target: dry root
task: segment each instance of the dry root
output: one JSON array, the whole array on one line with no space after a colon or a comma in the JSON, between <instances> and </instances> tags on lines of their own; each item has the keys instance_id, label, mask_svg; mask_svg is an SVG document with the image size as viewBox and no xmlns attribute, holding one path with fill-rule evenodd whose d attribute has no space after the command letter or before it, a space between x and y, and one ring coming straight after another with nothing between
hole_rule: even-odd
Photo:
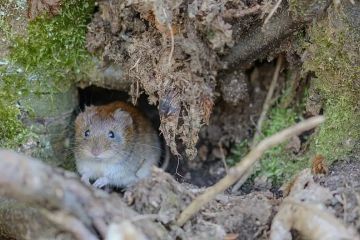
<instances>
[{"instance_id":1,"label":"dry root","mask_svg":"<svg viewBox=\"0 0 360 240\"><path fill-rule=\"evenodd\" d=\"M125 220L131 219L139 215L127 206L118 195L114 194L110 195L103 191L85 186L75 174L50 167L39 161L11 151L7 151L1 150L0 155L0 195L28 204L43 213L42 216L46 218L60 229L64 230L72 234L75 239L104 239L109 231L109 226L111 223L120 224ZM133 224L152 239L169 239L167 232L163 226L148 219L141 220ZM13 216L10 226L19 224ZM46 226L41 227L36 231L45 232ZM25 236L17 239L32 239L31 236ZM29 225L37 222L35 221L29 221ZM4 233L0 232L0 236Z\"/></svg>"},{"instance_id":2,"label":"dry root","mask_svg":"<svg viewBox=\"0 0 360 240\"><path fill-rule=\"evenodd\" d=\"M285 199L280 207L279 211L274 218L272 222L270 240L288 240L292 239L291 230L295 230L306 239L315 240L360 239L359 236L354 229L344 226L344 224L326 209L325 203L333 198L331 192L327 189L314 182L310 169L306 169L300 173L291 184L291 189L289 189L289 196Z\"/></svg>"}]
</instances>

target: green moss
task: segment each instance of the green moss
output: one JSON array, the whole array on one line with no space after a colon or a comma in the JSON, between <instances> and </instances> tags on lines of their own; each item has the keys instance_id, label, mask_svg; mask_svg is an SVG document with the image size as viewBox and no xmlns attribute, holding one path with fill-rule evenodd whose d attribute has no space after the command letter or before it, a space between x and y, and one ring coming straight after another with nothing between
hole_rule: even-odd
<instances>
[{"instance_id":1,"label":"green moss","mask_svg":"<svg viewBox=\"0 0 360 240\"><path fill-rule=\"evenodd\" d=\"M319 132L315 139L315 149L317 153L325 156L327 160L331 162L349 153L353 148L355 144L360 138L360 116L359 112L356 112L352 103L352 99L341 98L333 102L327 102L325 110L327 118L327 120L323 126L321 127Z\"/></svg>"},{"instance_id":2,"label":"green moss","mask_svg":"<svg viewBox=\"0 0 360 240\"><path fill-rule=\"evenodd\" d=\"M261 159L260 163L260 167L256 174L265 176L272 181L273 184L279 184L285 179L291 176L295 172L293 171L299 170L298 164L301 163L301 167L303 165L303 161L298 161L297 157L291 152L286 149L286 143L284 143L266 151ZM278 107L274 107L269 113L269 117L265 122L262 131L265 137L270 136L278 132L283 129L295 124L298 118L298 114L291 108L285 109Z\"/></svg>"},{"instance_id":3,"label":"green moss","mask_svg":"<svg viewBox=\"0 0 360 240\"><path fill-rule=\"evenodd\" d=\"M91 62L91 57L85 48L86 25L89 21L92 13L94 4L93 0L68 0L63 3L62 11L59 15L50 18L45 15L40 16L29 24L27 37L15 37L13 46L11 47L10 60L24 69L26 77L33 80L36 86L35 91L46 92L50 89L57 91L66 91L76 78L79 78L84 72L84 63Z\"/></svg>"},{"instance_id":4,"label":"green moss","mask_svg":"<svg viewBox=\"0 0 360 240\"><path fill-rule=\"evenodd\" d=\"M21 97L25 94L27 94L27 90L25 87L24 79L20 73L16 73L12 72L6 68L2 67L0 70L0 132L0 147L15 148L25 141L30 134L30 130L25 128L25 127L21 122L19 118L21 114L20 109L16 104L16 100Z\"/></svg>"},{"instance_id":5,"label":"green moss","mask_svg":"<svg viewBox=\"0 0 360 240\"><path fill-rule=\"evenodd\" d=\"M309 55L304 64L304 69L315 73L314 85L325 99L324 104L324 113L327 119L324 125L322 125L318 134L315 139L314 150L317 154L322 154L330 162L340 158L349 153L357 142L360 141L360 114L359 107L360 99L359 88L360 84L359 80L360 72L360 50L359 45L360 39L359 34L355 28L351 28L347 23L346 17L339 12L333 11L329 11L329 17L313 26L309 32L310 42L305 46Z\"/></svg>"},{"instance_id":6,"label":"green moss","mask_svg":"<svg viewBox=\"0 0 360 240\"><path fill-rule=\"evenodd\" d=\"M27 139L30 133L27 129L23 127L22 123L18 120L19 110L15 108L6 106L0 103L0 146L7 148L16 148Z\"/></svg>"},{"instance_id":7,"label":"green moss","mask_svg":"<svg viewBox=\"0 0 360 240\"><path fill-rule=\"evenodd\" d=\"M360 31L355 27L348 26L346 16L330 8L328 17L317 23L310 29L307 41L301 35L298 42L302 43L302 53L305 47L307 57L303 66L305 72L313 72L316 76L311 83L322 96L326 121L310 138L306 143L310 147L306 152L296 155L286 149L286 143L273 148L266 152L261 159L261 163L257 170L255 175L266 175L274 184L279 184L283 180L287 179L300 170L309 166L309 160L316 154L321 154L330 162L340 158L349 153L360 139L360 82L359 78L360 74ZM263 137L269 136L297 122L305 105L304 101L309 95L308 90L304 89L303 98L295 105L289 103L293 95L291 91L285 89L278 104L269 112L268 117L262 129ZM248 152L247 148L240 144L235 149L229 163L234 164L238 161ZM300 1L291 0L290 4L295 12L302 14Z\"/></svg>"},{"instance_id":8,"label":"green moss","mask_svg":"<svg viewBox=\"0 0 360 240\"><path fill-rule=\"evenodd\" d=\"M0 147L16 147L23 143L31 134L31 130L25 127L20 118L23 113L31 111L31 109L20 109L19 100L25 99L34 94L41 96L43 94L55 94L59 92L66 92L74 83L78 79L86 76L86 70L92 66L91 56L86 50L85 46L86 26L93 12L94 4L94 0L66 0L62 2L62 9L59 15L52 17L44 15L38 17L27 25L27 32L24 37L24 32L13 32L7 17L5 14L9 14L13 10L10 3L0 3L0 13L4 13L0 18L1 32L7 43L11 43L9 54L7 55L6 59L0 59Z\"/></svg>"},{"instance_id":9,"label":"green moss","mask_svg":"<svg viewBox=\"0 0 360 240\"><path fill-rule=\"evenodd\" d=\"M289 8L291 13L295 16L303 17L304 16L306 11L305 11L308 6L308 2L303 0L289 0Z\"/></svg>"}]
</instances>

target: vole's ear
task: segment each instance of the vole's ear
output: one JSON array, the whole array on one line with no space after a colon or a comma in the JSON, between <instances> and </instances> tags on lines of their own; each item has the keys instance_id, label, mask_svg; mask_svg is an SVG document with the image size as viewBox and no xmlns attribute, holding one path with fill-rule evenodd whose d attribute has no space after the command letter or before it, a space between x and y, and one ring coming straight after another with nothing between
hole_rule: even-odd
<instances>
[{"instance_id":1,"label":"vole's ear","mask_svg":"<svg viewBox=\"0 0 360 240\"><path fill-rule=\"evenodd\" d=\"M89 124L91 121L91 119L96 112L96 107L92 106L85 106L85 110L79 113L77 117L76 116L75 124L78 126L80 126L84 124Z\"/></svg>"},{"instance_id":2,"label":"vole's ear","mask_svg":"<svg viewBox=\"0 0 360 240\"><path fill-rule=\"evenodd\" d=\"M94 111L96 107L92 105L88 106L85 106L85 108L84 112L94 112Z\"/></svg>"},{"instance_id":3,"label":"vole's ear","mask_svg":"<svg viewBox=\"0 0 360 240\"><path fill-rule=\"evenodd\" d=\"M117 109L113 114L114 119L120 123L124 125L122 126L128 126L132 125L133 121L133 120L129 113L120 109Z\"/></svg>"},{"instance_id":4,"label":"vole's ear","mask_svg":"<svg viewBox=\"0 0 360 240\"><path fill-rule=\"evenodd\" d=\"M77 130L78 129L84 125L85 123L85 114L84 112L80 112L77 116L75 120L75 125Z\"/></svg>"}]
</instances>

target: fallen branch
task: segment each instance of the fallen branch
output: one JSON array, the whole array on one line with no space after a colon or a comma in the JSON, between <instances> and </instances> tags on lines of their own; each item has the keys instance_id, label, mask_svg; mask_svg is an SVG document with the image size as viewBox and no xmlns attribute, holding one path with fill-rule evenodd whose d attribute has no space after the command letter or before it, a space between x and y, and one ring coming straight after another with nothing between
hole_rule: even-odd
<instances>
[{"instance_id":1,"label":"fallen branch","mask_svg":"<svg viewBox=\"0 0 360 240\"><path fill-rule=\"evenodd\" d=\"M187 221L192 216L199 211L201 207L208 203L210 201L218 194L224 191L242 177L247 170L259 159L266 150L279 144L292 137L300 134L305 131L309 130L317 126L325 121L325 118L322 116L317 116L303 121L293 126L283 130L278 133L263 140L253 149L234 167L229 170L229 174L227 175L216 184L213 186L208 188L204 193L199 196L186 208L182 212L178 218L177 223L180 226L184 225Z\"/></svg>"}]
</instances>

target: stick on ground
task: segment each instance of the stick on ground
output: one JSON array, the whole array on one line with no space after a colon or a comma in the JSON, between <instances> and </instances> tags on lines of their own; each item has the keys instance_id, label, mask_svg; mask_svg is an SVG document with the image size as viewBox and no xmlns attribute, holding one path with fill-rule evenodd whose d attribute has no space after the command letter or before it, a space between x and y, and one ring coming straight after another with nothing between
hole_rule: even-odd
<instances>
[{"instance_id":1,"label":"stick on ground","mask_svg":"<svg viewBox=\"0 0 360 240\"><path fill-rule=\"evenodd\" d=\"M234 167L229 170L229 174L222 178L218 183L207 189L204 193L199 196L186 208L182 212L178 218L177 223L180 227L183 225L206 204L214 198L218 194L224 191L242 177L247 170L259 159L266 150L279 144L292 137L300 134L305 131L309 130L317 126L325 121L325 118L322 116L316 116L303 121L295 125L285 129L263 140L253 149Z\"/></svg>"}]
</instances>

